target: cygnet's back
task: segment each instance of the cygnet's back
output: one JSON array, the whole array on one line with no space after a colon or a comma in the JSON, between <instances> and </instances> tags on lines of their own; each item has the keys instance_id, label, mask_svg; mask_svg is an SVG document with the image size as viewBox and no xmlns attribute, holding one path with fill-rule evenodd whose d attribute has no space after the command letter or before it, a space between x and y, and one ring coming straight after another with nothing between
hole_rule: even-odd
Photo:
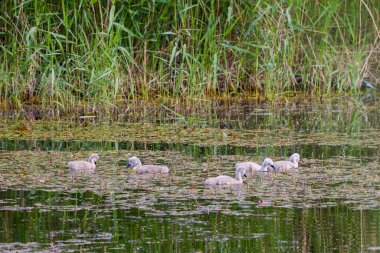
<instances>
[{"instance_id":1,"label":"cygnet's back","mask_svg":"<svg viewBox=\"0 0 380 253\"><path fill-rule=\"evenodd\" d=\"M247 171L251 171L249 170L256 171L260 171L262 166L254 162L239 162L241 163L236 163L235 165L235 169L239 168L239 167L243 168Z\"/></svg>"},{"instance_id":2,"label":"cygnet's back","mask_svg":"<svg viewBox=\"0 0 380 253\"><path fill-rule=\"evenodd\" d=\"M167 173L169 172L169 168L167 166L155 165L142 165L142 166L136 169L139 174L146 173Z\"/></svg>"},{"instance_id":3,"label":"cygnet's back","mask_svg":"<svg viewBox=\"0 0 380 253\"><path fill-rule=\"evenodd\" d=\"M235 172L235 178L233 178L229 176L222 175L217 177L206 179L204 183L206 184L204 185L233 185L242 184L243 182L242 177L245 176L245 169L241 167L238 167Z\"/></svg>"}]
</instances>

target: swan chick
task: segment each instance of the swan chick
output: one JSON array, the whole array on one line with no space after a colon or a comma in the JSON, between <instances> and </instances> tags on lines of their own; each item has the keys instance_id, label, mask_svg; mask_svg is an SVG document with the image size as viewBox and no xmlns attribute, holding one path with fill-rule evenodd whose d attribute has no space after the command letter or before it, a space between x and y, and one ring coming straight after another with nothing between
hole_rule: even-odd
<instances>
[{"instance_id":1,"label":"swan chick","mask_svg":"<svg viewBox=\"0 0 380 253\"><path fill-rule=\"evenodd\" d=\"M263 165L260 165L254 162L244 162L236 163L235 165L235 169L239 168L243 168L247 171L253 171L264 172L268 171L268 167L273 167L271 168L275 169L273 164L274 164L272 160L269 158L265 158L262 164Z\"/></svg>"},{"instance_id":2,"label":"swan chick","mask_svg":"<svg viewBox=\"0 0 380 253\"><path fill-rule=\"evenodd\" d=\"M294 169L297 169L299 166L300 156L298 153L294 153L289 159L288 161L278 161L274 162L274 165L276 172L282 172Z\"/></svg>"},{"instance_id":3,"label":"swan chick","mask_svg":"<svg viewBox=\"0 0 380 253\"><path fill-rule=\"evenodd\" d=\"M135 156L128 158L128 163L126 167L127 168L131 168L137 172L138 174L149 173L167 173L169 172L169 168L167 166L157 165L142 165L140 159Z\"/></svg>"},{"instance_id":4,"label":"swan chick","mask_svg":"<svg viewBox=\"0 0 380 253\"><path fill-rule=\"evenodd\" d=\"M233 185L242 184L243 182L242 176L246 177L245 173L245 169L241 167L238 167L235 172L235 178L233 178L229 176L222 175L217 177L205 179L205 185Z\"/></svg>"},{"instance_id":5,"label":"swan chick","mask_svg":"<svg viewBox=\"0 0 380 253\"><path fill-rule=\"evenodd\" d=\"M96 162L98 161L99 157L97 154L93 154L89 157L88 161L69 161L67 165L70 170L95 170L96 166Z\"/></svg>"}]
</instances>

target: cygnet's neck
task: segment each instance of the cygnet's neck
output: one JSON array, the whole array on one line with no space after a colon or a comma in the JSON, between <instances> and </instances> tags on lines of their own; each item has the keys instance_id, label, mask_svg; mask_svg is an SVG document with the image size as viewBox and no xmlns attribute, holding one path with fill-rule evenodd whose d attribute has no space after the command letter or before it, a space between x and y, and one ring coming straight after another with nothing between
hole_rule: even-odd
<instances>
[{"instance_id":1,"label":"cygnet's neck","mask_svg":"<svg viewBox=\"0 0 380 253\"><path fill-rule=\"evenodd\" d=\"M133 168L133 170L136 170L142 167L142 163L140 162L136 164Z\"/></svg>"},{"instance_id":2,"label":"cygnet's neck","mask_svg":"<svg viewBox=\"0 0 380 253\"><path fill-rule=\"evenodd\" d=\"M289 161L295 164L298 165L299 160L299 156L295 156L297 155L295 154L291 156L289 160L291 160Z\"/></svg>"},{"instance_id":3,"label":"cygnet's neck","mask_svg":"<svg viewBox=\"0 0 380 253\"><path fill-rule=\"evenodd\" d=\"M236 171L235 175L235 179L241 183L243 182L242 176L242 172L240 171Z\"/></svg>"},{"instance_id":4,"label":"cygnet's neck","mask_svg":"<svg viewBox=\"0 0 380 253\"><path fill-rule=\"evenodd\" d=\"M260 171L268 171L268 165L263 163L261 168Z\"/></svg>"},{"instance_id":5,"label":"cygnet's neck","mask_svg":"<svg viewBox=\"0 0 380 253\"><path fill-rule=\"evenodd\" d=\"M292 162L297 168L298 166L298 162L296 158L294 158L289 161Z\"/></svg>"}]
</instances>

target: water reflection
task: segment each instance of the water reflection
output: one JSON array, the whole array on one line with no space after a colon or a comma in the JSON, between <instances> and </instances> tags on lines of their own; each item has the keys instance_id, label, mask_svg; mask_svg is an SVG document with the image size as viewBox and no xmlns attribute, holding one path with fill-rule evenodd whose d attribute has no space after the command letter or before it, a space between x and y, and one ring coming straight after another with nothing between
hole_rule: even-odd
<instances>
[{"instance_id":1,"label":"water reflection","mask_svg":"<svg viewBox=\"0 0 380 253\"><path fill-rule=\"evenodd\" d=\"M372 210L363 211L353 210L343 206L320 208L297 209L264 207L259 208L247 207L235 204L227 211L213 212L191 215L153 216L138 208L122 209L103 208L106 203L106 198L87 193L82 194L72 194L65 197L77 200L76 206L82 206L89 202L96 203L99 207L95 210L78 209L55 212L45 211L41 208L35 207L27 211L1 211L0 245L2 251L19 249L76 251L80 248L84 251L111 251L119 249L130 252L141 251L168 251L211 252L239 252L286 251L307 252L314 251L318 252L335 251L366 251L368 247L379 245L380 239L377 234L378 226L378 211ZM8 191L1 193L2 197L12 198L17 197L56 198L63 198L59 193ZM239 211L246 208L252 208L252 215L238 215Z\"/></svg>"},{"instance_id":2,"label":"water reflection","mask_svg":"<svg viewBox=\"0 0 380 253\"><path fill-rule=\"evenodd\" d=\"M185 143L168 143L164 142L156 143L133 141L134 142L125 141L121 142L107 141L63 141L41 140L26 140L0 139L0 152L28 150L33 151L70 151L74 152L95 150L96 151L115 151L119 150L140 151L179 151L190 155L195 159L200 159L212 155L244 155L263 156L286 157L293 153L298 152L304 157L319 159L326 159L336 156L350 156L359 157L366 160L379 154L379 150L377 146L354 146L349 143L340 145L320 144L300 144L281 146L252 147L248 146L223 145L207 146L203 146L195 144ZM125 156L124 159L123 163L127 162Z\"/></svg>"}]
</instances>

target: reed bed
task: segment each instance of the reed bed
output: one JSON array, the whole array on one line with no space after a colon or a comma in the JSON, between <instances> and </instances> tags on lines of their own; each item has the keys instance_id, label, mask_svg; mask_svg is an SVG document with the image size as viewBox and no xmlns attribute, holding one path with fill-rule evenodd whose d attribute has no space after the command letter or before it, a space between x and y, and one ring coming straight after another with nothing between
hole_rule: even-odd
<instances>
[{"instance_id":1,"label":"reed bed","mask_svg":"<svg viewBox=\"0 0 380 253\"><path fill-rule=\"evenodd\" d=\"M263 94L268 97L295 92L303 92L315 95L357 91L363 79L376 80L377 67L379 63L380 37L380 2L376 0L345 1L335 0L287 0L237 1L215 0L208 1L160 0L153 1L85 0L49 0L23 0L19 1L1 0L0 5L0 99L3 105L10 105L19 108L26 104L36 104L42 106L53 106L60 110L69 110L80 105L101 105L107 107L114 107L131 100L141 99L182 98L209 98L247 94Z\"/></svg>"}]
</instances>

